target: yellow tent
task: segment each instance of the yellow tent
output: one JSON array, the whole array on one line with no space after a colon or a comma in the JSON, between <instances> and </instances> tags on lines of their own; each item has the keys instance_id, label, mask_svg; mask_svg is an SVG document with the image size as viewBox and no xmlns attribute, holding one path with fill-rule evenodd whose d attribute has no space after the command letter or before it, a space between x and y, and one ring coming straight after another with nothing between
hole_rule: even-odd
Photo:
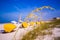
<instances>
[{"instance_id":1,"label":"yellow tent","mask_svg":"<svg viewBox=\"0 0 60 40\"><path fill-rule=\"evenodd\" d=\"M13 31L16 27L15 25L11 23L6 23L8 24L4 24L4 30L5 32L9 32Z\"/></svg>"}]
</instances>

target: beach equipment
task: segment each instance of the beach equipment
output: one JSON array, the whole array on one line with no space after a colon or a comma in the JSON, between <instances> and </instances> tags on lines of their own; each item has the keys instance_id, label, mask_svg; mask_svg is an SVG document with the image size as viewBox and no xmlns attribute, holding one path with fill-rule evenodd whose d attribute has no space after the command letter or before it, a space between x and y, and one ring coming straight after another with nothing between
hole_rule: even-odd
<instances>
[{"instance_id":1,"label":"beach equipment","mask_svg":"<svg viewBox=\"0 0 60 40\"><path fill-rule=\"evenodd\" d=\"M36 25L40 25L40 22L36 22Z\"/></svg>"},{"instance_id":2,"label":"beach equipment","mask_svg":"<svg viewBox=\"0 0 60 40\"><path fill-rule=\"evenodd\" d=\"M34 26L35 22L30 22L30 26Z\"/></svg>"},{"instance_id":3,"label":"beach equipment","mask_svg":"<svg viewBox=\"0 0 60 40\"><path fill-rule=\"evenodd\" d=\"M22 27L27 28L29 25L27 22L22 22Z\"/></svg>"},{"instance_id":4,"label":"beach equipment","mask_svg":"<svg viewBox=\"0 0 60 40\"><path fill-rule=\"evenodd\" d=\"M42 22L42 24L46 23L44 21L40 21L40 25Z\"/></svg>"},{"instance_id":5,"label":"beach equipment","mask_svg":"<svg viewBox=\"0 0 60 40\"><path fill-rule=\"evenodd\" d=\"M16 27L15 25L11 23L6 23L8 24L4 24L4 30L5 32L9 32L13 31Z\"/></svg>"}]
</instances>

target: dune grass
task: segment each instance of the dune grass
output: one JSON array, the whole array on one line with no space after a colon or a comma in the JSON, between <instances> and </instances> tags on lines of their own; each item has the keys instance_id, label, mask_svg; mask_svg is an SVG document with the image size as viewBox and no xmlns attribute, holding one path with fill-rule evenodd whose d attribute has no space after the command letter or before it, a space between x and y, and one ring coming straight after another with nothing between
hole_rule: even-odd
<instances>
[{"instance_id":1,"label":"dune grass","mask_svg":"<svg viewBox=\"0 0 60 40\"><path fill-rule=\"evenodd\" d=\"M30 31L27 33L25 33L27 34L23 36L22 40L32 40L37 39L35 38L39 35L47 35L45 34L47 33L43 32L42 31L47 29L57 27L55 26L60 24L60 20L54 20L49 23L47 23L41 24L41 25L36 27L36 28L33 29L35 30ZM51 33L49 32L48 32L49 34ZM51 25L53 26L50 26Z\"/></svg>"}]
</instances>

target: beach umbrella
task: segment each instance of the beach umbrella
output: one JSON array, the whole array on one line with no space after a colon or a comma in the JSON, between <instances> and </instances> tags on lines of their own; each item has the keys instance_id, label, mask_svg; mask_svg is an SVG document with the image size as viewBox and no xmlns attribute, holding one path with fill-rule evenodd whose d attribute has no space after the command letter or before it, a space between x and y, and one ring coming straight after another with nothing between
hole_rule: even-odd
<instances>
[{"instance_id":1,"label":"beach umbrella","mask_svg":"<svg viewBox=\"0 0 60 40\"><path fill-rule=\"evenodd\" d=\"M36 22L37 25L40 25L40 22Z\"/></svg>"},{"instance_id":2,"label":"beach umbrella","mask_svg":"<svg viewBox=\"0 0 60 40\"><path fill-rule=\"evenodd\" d=\"M22 22L22 27L27 28L29 25L27 22Z\"/></svg>"},{"instance_id":3,"label":"beach umbrella","mask_svg":"<svg viewBox=\"0 0 60 40\"><path fill-rule=\"evenodd\" d=\"M35 22L30 22L30 26L34 26Z\"/></svg>"},{"instance_id":4,"label":"beach umbrella","mask_svg":"<svg viewBox=\"0 0 60 40\"><path fill-rule=\"evenodd\" d=\"M9 32L13 31L16 27L15 25L11 23L6 23L8 24L4 24L4 30L5 32Z\"/></svg>"}]
</instances>

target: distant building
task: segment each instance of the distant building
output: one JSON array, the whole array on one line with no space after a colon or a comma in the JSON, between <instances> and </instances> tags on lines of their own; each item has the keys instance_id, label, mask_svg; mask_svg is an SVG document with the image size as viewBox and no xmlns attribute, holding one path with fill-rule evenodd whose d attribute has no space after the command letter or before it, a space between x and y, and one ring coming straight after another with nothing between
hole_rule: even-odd
<instances>
[{"instance_id":1,"label":"distant building","mask_svg":"<svg viewBox=\"0 0 60 40\"><path fill-rule=\"evenodd\" d=\"M60 17L55 17L52 19L60 19Z\"/></svg>"}]
</instances>

